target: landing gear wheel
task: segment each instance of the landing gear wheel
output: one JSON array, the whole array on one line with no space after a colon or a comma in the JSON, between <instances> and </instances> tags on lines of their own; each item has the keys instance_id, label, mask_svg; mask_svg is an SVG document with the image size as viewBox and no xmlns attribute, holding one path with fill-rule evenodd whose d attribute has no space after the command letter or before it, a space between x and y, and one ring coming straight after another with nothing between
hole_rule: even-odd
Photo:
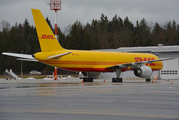
<instances>
[{"instance_id":1,"label":"landing gear wheel","mask_svg":"<svg viewBox=\"0 0 179 120\"><path fill-rule=\"evenodd\" d=\"M88 82L93 82L93 78L87 78L89 79Z\"/></svg>"},{"instance_id":2,"label":"landing gear wheel","mask_svg":"<svg viewBox=\"0 0 179 120\"><path fill-rule=\"evenodd\" d=\"M121 82L122 84L123 80L122 78L121 78L119 78L119 82Z\"/></svg>"},{"instance_id":3,"label":"landing gear wheel","mask_svg":"<svg viewBox=\"0 0 179 120\"><path fill-rule=\"evenodd\" d=\"M116 78L112 78L112 82L116 82Z\"/></svg>"},{"instance_id":4,"label":"landing gear wheel","mask_svg":"<svg viewBox=\"0 0 179 120\"><path fill-rule=\"evenodd\" d=\"M147 77L146 82L151 82L151 80L152 79L148 78Z\"/></svg>"},{"instance_id":5,"label":"landing gear wheel","mask_svg":"<svg viewBox=\"0 0 179 120\"><path fill-rule=\"evenodd\" d=\"M83 82L93 82L93 78L85 78L84 77Z\"/></svg>"},{"instance_id":6,"label":"landing gear wheel","mask_svg":"<svg viewBox=\"0 0 179 120\"><path fill-rule=\"evenodd\" d=\"M118 82L122 83L123 82L122 78L112 78L112 82Z\"/></svg>"},{"instance_id":7,"label":"landing gear wheel","mask_svg":"<svg viewBox=\"0 0 179 120\"><path fill-rule=\"evenodd\" d=\"M83 82L87 82L87 78L83 78Z\"/></svg>"}]
</instances>

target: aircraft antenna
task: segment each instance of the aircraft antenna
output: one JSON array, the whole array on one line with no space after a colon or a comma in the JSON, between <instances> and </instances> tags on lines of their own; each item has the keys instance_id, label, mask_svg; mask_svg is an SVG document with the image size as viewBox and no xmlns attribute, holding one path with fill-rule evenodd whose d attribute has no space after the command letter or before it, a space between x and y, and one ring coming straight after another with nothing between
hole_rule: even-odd
<instances>
[{"instance_id":1,"label":"aircraft antenna","mask_svg":"<svg viewBox=\"0 0 179 120\"><path fill-rule=\"evenodd\" d=\"M57 11L60 10L61 10L61 0L50 0L50 3L47 5L50 5L50 10L55 10L55 36L58 41L59 41L58 37L57 33L58 35L57 30ZM57 67L55 67L54 77L54 81L55 80L59 79L57 77Z\"/></svg>"}]
</instances>

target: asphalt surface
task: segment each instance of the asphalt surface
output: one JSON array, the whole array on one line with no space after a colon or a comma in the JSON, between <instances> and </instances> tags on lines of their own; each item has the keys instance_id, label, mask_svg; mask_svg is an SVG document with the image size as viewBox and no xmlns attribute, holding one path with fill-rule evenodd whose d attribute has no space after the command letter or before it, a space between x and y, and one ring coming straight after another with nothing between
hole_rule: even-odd
<instances>
[{"instance_id":1,"label":"asphalt surface","mask_svg":"<svg viewBox=\"0 0 179 120\"><path fill-rule=\"evenodd\" d=\"M122 83L111 83L111 80L105 80L105 82L101 79L94 80L94 83L82 83L80 79L70 78L59 79L58 81L51 80L33 79L21 79L17 81L15 80L8 80L0 79L0 120L85 120L120 120L179 120L179 80L173 80L173 84L171 84L171 79L169 82L165 80L157 80L157 83L147 83L143 80L126 80Z\"/></svg>"}]
</instances>

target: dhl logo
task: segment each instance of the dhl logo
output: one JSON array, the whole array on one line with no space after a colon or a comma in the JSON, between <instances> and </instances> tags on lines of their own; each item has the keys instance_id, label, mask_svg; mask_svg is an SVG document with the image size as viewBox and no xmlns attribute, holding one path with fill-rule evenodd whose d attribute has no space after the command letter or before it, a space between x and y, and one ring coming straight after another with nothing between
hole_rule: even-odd
<instances>
[{"instance_id":1,"label":"dhl logo","mask_svg":"<svg viewBox=\"0 0 179 120\"><path fill-rule=\"evenodd\" d=\"M154 60L156 59L154 58L144 58L144 59L140 57L136 57L134 58L135 62L145 61Z\"/></svg>"},{"instance_id":2,"label":"dhl logo","mask_svg":"<svg viewBox=\"0 0 179 120\"><path fill-rule=\"evenodd\" d=\"M53 35L42 35L43 36L38 38L40 39L55 39Z\"/></svg>"},{"instance_id":3,"label":"dhl logo","mask_svg":"<svg viewBox=\"0 0 179 120\"><path fill-rule=\"evenodd\" d=\"M146 58L136 57L134 58L135 62L145 61L154 60L156 59L154 58ZM161 63L153 63L149 64L146 64L146 66L163 66L163 64Z\"/></svg>"}]
</instances>

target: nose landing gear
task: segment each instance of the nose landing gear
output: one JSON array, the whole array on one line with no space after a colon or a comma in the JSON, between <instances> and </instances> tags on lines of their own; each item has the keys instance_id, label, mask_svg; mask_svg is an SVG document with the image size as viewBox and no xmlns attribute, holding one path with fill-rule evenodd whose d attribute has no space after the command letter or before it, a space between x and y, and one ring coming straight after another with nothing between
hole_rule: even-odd
<instances>
[{"instance_id":1,"label":"nose landing gear","mask_svg":"<svg viewBox=\"0 0 179 120\"><path fill-rule=\"evenodd\" d=\"M83 78L83 82L93 82L93 78Z\"/></svg>"}]
</instances>

